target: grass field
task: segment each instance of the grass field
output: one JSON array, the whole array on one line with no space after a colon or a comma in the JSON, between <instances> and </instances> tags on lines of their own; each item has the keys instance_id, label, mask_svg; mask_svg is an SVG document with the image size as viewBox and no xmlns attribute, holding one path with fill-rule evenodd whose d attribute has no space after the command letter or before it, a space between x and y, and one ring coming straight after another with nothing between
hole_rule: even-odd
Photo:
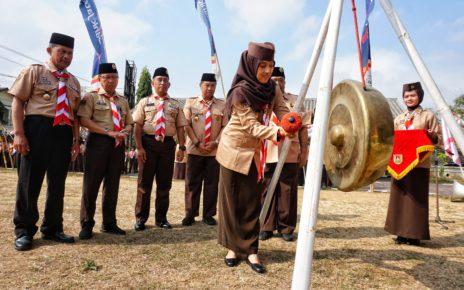
<instances>
[{"instance_id":1,"label":"grass field","mask_svg":"<svg viewBox=\"0 0 464 290\"><path fill-rule=\"evenodd\" d=\"M153 227L154 219L152 213L148 224L151 226L144 232L133 231L136 178L122 177L117 214L120 226L129 232L125 237L107 235L99 232L101 220L100 197L98 201L94 239L66 245L40 240L40 234L36 235L34 250L27 252L16 252L13 247L14 238L12 221L17 177L12 170L0 170L0 288L169 288L222 289L227 288L290 289L296 243L289 243L277 238L260 243L260 254L269 272L264 275L255 274L244 262L235 268L227 268L222 260L227 251L216 243L216 227L209 227L198 222L193 227L181 227L180 222L183 217L184 199L184 181L175 181L171 193L171 203L168 219L174 226L173 230L163 230ZM435 200L431 197L430 216L432 240L424 243L423 247L397 246L383 229L389 194L379 193L323 191L321 195L315 253L313 287L327 289L341 288L350 289L368 288L397 289L427 288L438 289L464 289L464 203L453 203L441 198L441 218L451 222L447 231L434 222L435 212ZM71 174L67 180L64 215L65 232L77 236L79 232L79 215L82 181L82 175ZM45 192L44 186L39 202L40 211L42 216ZM300 205L302 192L300 188Z\"/></svg>"}]
</instances>

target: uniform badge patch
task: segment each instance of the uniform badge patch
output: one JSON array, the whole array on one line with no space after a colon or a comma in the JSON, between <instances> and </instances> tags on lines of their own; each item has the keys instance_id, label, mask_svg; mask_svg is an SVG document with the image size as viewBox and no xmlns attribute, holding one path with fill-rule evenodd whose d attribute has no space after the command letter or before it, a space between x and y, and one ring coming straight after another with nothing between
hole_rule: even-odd
<instances>
[{"instance_id":1,"label":"uniform badge patch","mask_svg":"<svg viewBox=\"0 0 464 290\"><path fill-rule=\"evenodd\" d=\"M401 154L393 154L393 161L396 165L400 165L403 161L403 155Z\"/></svg>"}]
</instances>

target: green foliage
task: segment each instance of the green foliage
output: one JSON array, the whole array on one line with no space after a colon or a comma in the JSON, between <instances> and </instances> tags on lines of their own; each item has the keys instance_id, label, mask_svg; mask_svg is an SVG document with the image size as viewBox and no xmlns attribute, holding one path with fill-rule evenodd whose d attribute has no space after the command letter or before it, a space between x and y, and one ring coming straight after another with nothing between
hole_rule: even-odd
<instances>
[{"instance_id":1,"label":"green foliage","mask_svg":"<svg viewBox=\"0 0 464 290\"><path fill-rule=\"evenodd\" d=\"M458 114L463 115L464 115L464 94L463 94L459 96L454 100L454 104L451 108L452 111Z\"/></svg>"},{"instance_id":2,"label":"green foliage","mask_svg":"<svg viewBox=\"0 0 464 290\"><path fill-rule=\"evenodd\" d=\"M437 153L438 160L438 164L439 176L442 177L444 176L444 165L448 163L449 162L449 158L444 151L440 149L436 149Z\"/></svg>"},{"instance_id":3,"label":"green foliage","mask_svg":"<svg viewBox=\"0 0 464 290\"><path fill-rule=\"evenodd\" d=\"M98 271L100 267L96 265L96 263L92 260L85 260L83 267L83 270L86 271Z\"/></svg>"},{"instance_id":4,"label":"green foliage","mask_svg":"<svg viewBox=\"0 0 464 290\"><path fill-rule=\"evenodd\" d=\"M150 73L147 67L144 67L141 72L141 74L139 80L136 94L137 98L136 102L138 103L141 99L148 96L152 94L152 92L151 81L152 81Z\"/></svg>"}]
</instances>

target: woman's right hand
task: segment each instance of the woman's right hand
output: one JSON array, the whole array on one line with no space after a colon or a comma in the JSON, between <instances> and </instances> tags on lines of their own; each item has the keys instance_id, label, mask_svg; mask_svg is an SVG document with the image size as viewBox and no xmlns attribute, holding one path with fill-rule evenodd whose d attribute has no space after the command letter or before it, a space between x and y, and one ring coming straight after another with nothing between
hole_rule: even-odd
<instances>
[{"instance_id":1,"label":"woman's right hand","mask_svg":"<svg viewBox=\"0 0 464 290\"><path fill-rule=\"evenodd\" d=\"M14 136L13 145L17 152L18 152L23 155L27 155L28 154L30 150L27 138L26 138L25 134L21 133L23 134L15 134Z\"/></svg>"}]
</instances>

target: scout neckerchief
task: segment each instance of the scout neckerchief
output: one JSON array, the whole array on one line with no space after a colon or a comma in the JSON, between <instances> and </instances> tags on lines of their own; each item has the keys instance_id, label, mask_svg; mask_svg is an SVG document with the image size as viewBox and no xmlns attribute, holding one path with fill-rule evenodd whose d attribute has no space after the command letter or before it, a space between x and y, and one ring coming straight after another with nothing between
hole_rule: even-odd
<instances>
[{"instance_id":1,"label":"scout neckerchief","mask_svg":"<svg viewBox=\"0 0 464 290\"><path fill-rule=\"evenodd\" d=\"M116 97L117 98L116 94L115 96L111 96L107 94L102 95L109 100L112 113L112 116L114 131L119 132L122 130L121 116L120 116L115 100ZM120 144L120 140L116 139L115 147L119 146Z\"/></svg>"},{"instance_id":2,"label":"scout neckerchief","mask_svg":"<svg viewBox=\"0 0 464 290\"><path fill-rule=\"evenodd\" d=\"M259 182L263 181L264 177L264 172L266 163L267 147L267 140L261 140L260 149L260 158L259 160L260 162L258 170L258 182ZM270 116L267 112L269 105L265 105L264 111L262 119L262 122L264 126L268 126L270 121Z\"/></svg>"},{"instance_id":3,"label":"scout neckerchief","mask_svg":"<svg viewBox=\"0 0 464 290\"><path fill-rule=\"evenodd\" d=\"M58 79L58 84L56 104L54 121L53 126L63 125L67 125L72 126L70 118L70 108L69 101L67 95L66 80L70 78L69 74L58 71L52 71L50 64L47 61L45 64L47 68L51 71L52 75Z\"/></svg>"},{"instance_id":4,"label":"scout neckerchief","mask_svg":"<svg viewBox=\"0 0 464 290\"><path fill-rule=\"evenodd\" d=\"M162 142L164 139L166 130L164 112L164 103L167 98L168 97L163 97L157 96L155 97L159 102L159 103L157 107L157 111L155 119L155 139Z\"/></svg>"},{"instance_id":5,"label":"scout neckerchief","mask_svg":"<svg viewBox=\"0 0 464 290\"><path fill-rule=\"evenodd\" d=\"M209 143L211 139L211 131L212 119L211 108L213 100L207 101L203 99L201 102L203 104L205 112L205 135L204 140L205 144Z\"/></svg>"},{"instance_id":6,"label":"scout neckerchief","mask_svg":"<svg viewBox=\"0 0 464 290\"><path fill-rule=\"evenodd\" d=\"M419 113L422 108L420 106L414 110L409 112L409 110L406 114L404 118L405 121L404 122L405 130L411 130L415 129L413 125L412 124L415 116L419 114Z\"/></svg>"}]
</instances>

